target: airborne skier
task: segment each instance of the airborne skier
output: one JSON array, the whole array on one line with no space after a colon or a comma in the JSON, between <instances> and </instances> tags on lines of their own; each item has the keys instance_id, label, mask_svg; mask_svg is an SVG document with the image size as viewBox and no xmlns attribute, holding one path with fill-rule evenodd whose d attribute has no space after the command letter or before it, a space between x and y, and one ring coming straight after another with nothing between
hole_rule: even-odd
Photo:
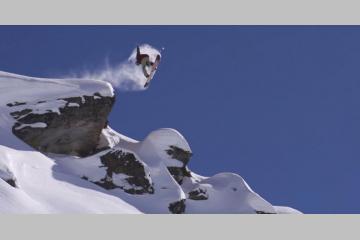
<instances>
[{"instance_id":1,"label":"airborne skier","mask_svg":"<svg viewBox=\"0 0 360 240\"><path fill-rule=\"evenodd\" d=\"M136 65L140 65L142 66L142 70L144 75L147 79L147 81L144 87L146 87L151 79L152 74L155 72L160 61L160 57L159 53L156 57L155 62L151 62L148 54L142 54L140 51L139 45L138 47L137 45L136 63ZM147 67L151 67L150 73L148 73L146 69Z\"/></svg>"}]
</instances>

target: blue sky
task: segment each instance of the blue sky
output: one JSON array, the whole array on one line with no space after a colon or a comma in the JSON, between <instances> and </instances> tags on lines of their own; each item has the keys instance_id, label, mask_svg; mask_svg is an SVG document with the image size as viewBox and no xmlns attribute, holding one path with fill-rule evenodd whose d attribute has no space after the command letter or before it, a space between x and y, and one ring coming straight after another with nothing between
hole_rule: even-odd
<instances>
[{"instance_id":1,"label":"blue sky","mask_svg":"<svg viewBox=\"0 0 360 240\"><path fill-rule=\"evenodd\" d=\"M190 164L192 170L203 175L211 175L223 171L239 173L253 189L273 204L291 206L307 213L360 213L360 193L358 185L360 178L360 27L329 26L325 27L309 26L145 26L69 27L53 26L34 27L0 26L0 70L40 77L64 76L70 73L101 68L107 58L112 65L125 60L138 43L148 43L158 48L164 47L162 62L148 90L139 92L117 92L117 101L110 117L110 123L113 128L124 134L139 140L143 139L149 132L158 128L169 127L179 130L189 142L194 154Z\"/></svg>"}]
</instances>

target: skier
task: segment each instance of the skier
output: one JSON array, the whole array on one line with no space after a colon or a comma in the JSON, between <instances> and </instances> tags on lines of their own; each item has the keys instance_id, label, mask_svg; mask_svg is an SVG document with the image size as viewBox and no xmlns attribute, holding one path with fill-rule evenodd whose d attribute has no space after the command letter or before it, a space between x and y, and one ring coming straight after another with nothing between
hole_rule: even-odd
<instances>
[{"instance_id":1,"label":"skier","mask_svg":"<svg viewBox=\"0 0 360 240\"><path fill-rule=\"evenodd\" d=\"M148 54L142 54L141 55L139 46L137 46L136 64L137 65L142 65L142 69L144 74L146 78L149 78L151 73L157 69L157 66L160 61L160 55L158 54L156 58L155 62L156 63L150 61L150 58ZM151 66L152 68L150 73L149 74L146 70L146 67L148 67ZM155 63L155 67L154 66Z\"/></svg>"}]
</instances>

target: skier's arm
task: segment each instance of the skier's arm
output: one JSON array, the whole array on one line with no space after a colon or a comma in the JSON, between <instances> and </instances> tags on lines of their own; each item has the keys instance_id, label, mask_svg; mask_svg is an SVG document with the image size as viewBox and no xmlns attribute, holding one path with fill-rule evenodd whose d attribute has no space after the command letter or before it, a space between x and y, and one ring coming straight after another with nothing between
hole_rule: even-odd
<instances>
[{"instance_id":1,"label":"skier's arm","mask_svg":"<svg viewBox=\"0 0 360 240\"><path fill-rule=\"evenodd\" d=\"M137 55L140 55L140 49L138 45L137 48Z\"/></svg>"},{"instance_id":2,"label":"skier's arm","mask_svg":"<svg viewBox=\"0 0 360 240\"><path fill-rule=\"evenodd\" d=\"M136 64L140 64L141 59L140 58L140 50L138 45L137 47L136 61Z\"/></svg>"}]
</instances>

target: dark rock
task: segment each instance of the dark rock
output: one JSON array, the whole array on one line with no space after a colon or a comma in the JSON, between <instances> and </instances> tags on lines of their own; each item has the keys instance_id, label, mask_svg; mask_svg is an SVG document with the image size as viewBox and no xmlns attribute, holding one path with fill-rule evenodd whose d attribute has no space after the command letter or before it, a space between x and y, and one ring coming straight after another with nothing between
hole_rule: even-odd
<instances>
[{"instance_id":1,"label":"dark rock","mask_svg":"<svg viewBox=\"0 0 360 240\"><path fill-rule=\"evenodd\" d=\"M168 155L177 160L181 162L183 165L182 167L172 166L168 166L168 169L171 174L174 178L179 184L182 184L184 177L191 177L191 173L189 169L186 166L188 163L192 155L192 153L176 146L170 144L169 149L165 150Z\"/></svg>"},{"instance_id":2,"label":"dark rock","mask_svg":"<svg viewBox=\"0 0 360 240\"><path fill-rule=\"evenodd\" d=\"M92 96L85 96L59 99L67 102L65 107L59 109L60 114L49 111L43 114L33 114L31 109L27 108L10 113L17 121L13 127L12 130L15 135L34 148L40 151L61 154L70 154L83 157L95 153L101 131L106 124L108 115L110 112L114 102L114 97L100 97L99 93ZM23 124L31 124L40 122L44 123L48 126L44 128L33 128L29 126L17 129ZM77 103L80 107L70 107L69 103ZM44 102L42 100L36 103L39 104Z\"/></svg>"},{"instance_id":3,"label":"dark rock","mask_svg":"<svg viewBox=\"0 0 360 240\"><path fill-rule=\"evenodd\" d=\"M10 113L11 117L12 115L14 119L18 119L18 118L26 115L31 112L33 111L30 109L24 109L20 111L17 111Z\"/></svg>"},{"instance_id":4,"label":"dark rock","mask_svg":"<svg viewBox=\"0 0 360 240\"><path fill-rule=\"evenodd\" d=\"M171 213L176 214L181 214L185 212L186 205L185 204L186 200L184 199L179 200L181 201L177 201L169 204L169 207L168 207Z\"/></svg>"},{"instance_id":5,"label":"dark rock","mask_svg":"<svg viewBox=\"0 0 360 240\"><path fill-rule=\"evenodd\" d=\"M100 181L95 183L106 189L110 189L119 188L123 189L126 193L135 194L154 193L154 189L151 183L151 180L145 170L145 167L143 163L137 159L133 153L126 152L119 150L110 151L106 154L100 157L101 161L103 165L102 167L106 167L106 176ZM113 182L113 174L124 174L128 176L125 180L133 188L128 188L125 186L121 186Z\"/></svg>"},{"instance_id":6,"label":"dark rock","mask_svg":"<svg viewBox=\"0 0 360 240\"><path fill-rule=\"evenodd\" d=\"M170 173L176 181L180 184L182 184L184 177L192 177L191 172L187 167L167 167Z\"/></svg>"},{"instance_id":7,"label":"dark rock","mask_svg":"<svg viewBox=\"0 0 360 240\"><path fill-rule=\"evenodd\" d=\"M0 169L0 180L2 180L9 184L11 186L15 188L17 188L17 184L16 177L15 177L13 172L12 172L5 166Z\"/></svg>"},{"instance_id":8,"label":"dark rock","mask_svg":"<svg viewBox=\"0 0 360 240\"><path fill-rule=\"evenodd\" d=\"M255 210L256 214L276 214L274 213L267 212L263 211L260 211L256 210L256 212Z\"/></svg>"},{"instance_id":9,"label":"dark rock","mask_svg":"<svg viewBox=\"0 0 360 240\"><path fill-rule=\"evenodd\" d=\"M15 188L17 188L17 186L16 179L14 178L9 178L7 177L3 178L5 177L0 177L0 179L1 179L3 180L11 186Z\"/></svg>"},{"instance_id":10,"label":"dark rock","mask_svg":"<svg viewBox=\"0 0 360 240\"><path fill-rule=\"evenodd\" d=\"M176 146L172 145L171 145L169 149L166 150L167 154L171 156L174 159L181 161L183 164L183 166L186 166L190 159L192 155L192 153Z\"/></svg>"},{"instance_id":11,"label":"dark rock","mask_svg":"<svg viewBox=\"0 0 360 240\"><path fill-rule=\"evenodd\" d=\"M9 180L5 180L8 184L15 188L17 188L17 185L15 180L13 179L7 179Z\"/></svg>"},{"instance_id":12,"label":"dark rock","mask_svg":"<svg viewBox=\"0 0 360 240\"><path fill-rule=\"evenodd\" d=\"M112 178L108 178L106 175L106 177L100 180L101 181L93 182L96 184L100 186L105 189L109 190L117 188L124 189L120 186L118 186L113 183ZM125 190L124 190L125 192L127 191Z\"/></svg>"},{"instance_id":13,"label":"dark rock","mask_svg":"<svg viewBox=\"0 0 360 240\"><path fill-rule=\"evenodd\" d=\"M198 189L195 189L190 192L189 193L189 199L196 200L207 200L209 197L207 193L206 189L196 188Z\"/></svg>"},{"instance_id":14,"label":"dark rock","mask_svg":"<svg viewBox=\"0 0 360 240\"><path fill-rule=\"evenodd\" d=\"M21 105L25 105L27 103L25 102L19 102L15 101L14 103L10 103L6 104L8 107L12 107Z\"/></svg>"}]
</instances>

